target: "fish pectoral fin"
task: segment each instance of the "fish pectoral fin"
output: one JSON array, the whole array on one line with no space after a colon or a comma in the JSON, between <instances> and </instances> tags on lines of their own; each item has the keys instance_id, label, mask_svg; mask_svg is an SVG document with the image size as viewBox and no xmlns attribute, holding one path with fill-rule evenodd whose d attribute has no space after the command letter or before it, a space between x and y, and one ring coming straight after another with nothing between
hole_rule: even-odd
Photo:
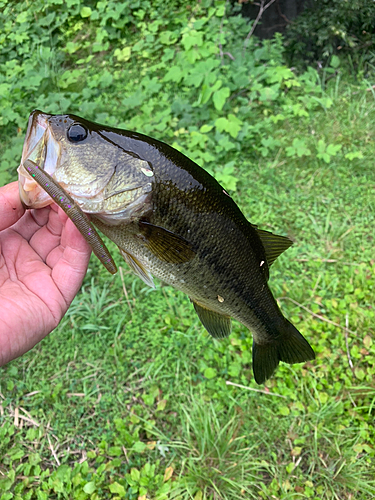
<instances>
[{"instance_id":1,"label":"fish pectoral fin","mask_svg":"<svg viewBox=\"0 0 375 500\"><path fill-rule=\"evenodd\" d=\"M148 268L132 255L119 247L120 252L124 259L131 269L144 283L152 288L155 288L152 275Z\"/></svg>"},{"instance_id":2,"label":"fish pectoral fin","mask_svg":"<svg viewBox=\"0 0 375 500\"><path fill-rule=\"evenodd\" d=\"M292 245L293 241L286 237L273 234L274 233L260 229L256 226L254 226L260 238L265 250L268 266L271 266L273 262L277 259L277 257Z\"/></svg>"},{"instance_id":3,"label":"fish pectoral fin","mask_svg":"<svg viewBox=\"0 0 375 500\"><path fill-rule=\"evenodd\" d=\"M215 338L223 338L229 336L231 332L231 320L230 316L223 315L209 309L199 304L191 299L193 303L196 312L199 318L203 325L210 334Z\"/></svg>"},{"instance_id":4,"label":"fish pectoral fin","mask_svg":"<svg viewBox=\"0 0 375 500\"><path fill-rule=\"evenodd\" d=\"M196 254L191 243L181 237L166 229L140 220L139 227L145 243L155 256L156 255L160 260L168 263L179 264L187 262L193 259Z\"/></svg>"}]
</instances>

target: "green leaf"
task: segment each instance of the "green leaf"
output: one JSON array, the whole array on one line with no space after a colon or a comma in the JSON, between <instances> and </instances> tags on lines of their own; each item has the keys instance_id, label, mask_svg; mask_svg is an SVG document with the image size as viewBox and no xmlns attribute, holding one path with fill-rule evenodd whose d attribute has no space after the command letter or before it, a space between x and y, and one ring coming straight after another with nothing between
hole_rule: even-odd
<instances>
[{"instance_id":1,"label":"green leaf","mask_svg":"<svg viewBox=\"0 0 375 500\"><path fill-rule=\"evenodd\" d=\"M92 13L92 9L89 7L82 7L80 13L80 14L82 18L86 18L90 17Z\"/></svg>"},{"instance_id":2,"label":"green leaf","mask_svg":"<svg viewBox=\"0 0 375 500\"><path fill-rule=\"evenodd\" d=\"M293 141L292 146L287 147L286 149L286 153L288 157L297 155L299 157L312 155L310 149L306 146L306 142L302 139L295 138Z\"/></svg>"},{"instance_id":3,"label":"green leaf","mask_svg":"<svg viewBox=\"0 0 375 500\"><path fill-rule=\"evenodd\" d=\"M336 156L337 152L342 148L342 145L340 144L333 145L335 144L329 144L326 151L327 153L328 154L332 156Z\"/></svg>"},{"instance_id":4,"label":"green leaf","mask_svg":"<svg viewBox=\"0 0 375 500\"><path fill-rule=\"evenodd\" d=\"M147 488L146 488L142 486L142 487L139 488L138 497L138 499L145 500L146 500Z\"/></svg>"},{"instance_id":5,"label":"green leaf","mask_svg":"<svg viewBox=\"0 0 375 500\"><path fill-rule=\"evenodd\" d=\"M353 151L355 152L350 152L346 154L345 155L345 159L349 159L347 160L351 161L356 158L361 159L365 158L364 157L362 152L360 151Z\"/></svg>"},{"instance_id":6,"label":"green leaf","mask_svg":"<svg viewBox=\"0 0 375 500\"><path fill-rule=\"evenodd\" d=\"M317 148L318 152L317 154L317 158L321 159L328 164L330 161L332 156L336 156L337 152L341 149L342 145L338 145L330 144L327 147L323 138L318 141Z\"/></svg>"},{"instance_id":7,"label":"green leaf","mask_svg":"<svg viewBox=\"0 0 375 500\"><path fill-rule=\"evenodd\" d=\"M167 403L167 401L168 400L164 399L160 401L159 401L157 405L156 411L162 411L164 410Z\"/></svg>"},{"instance_id":8,"label":"green leaf","mask_svg":"<svg viewBox=\"0 0 375 500\"><path fill-rule=\"evenodd\" d=\"M215 121L215 126L218 131L220 132L225 131L229 133L233 138L236 138L242 126L242 121L232 114L228 114L228 118L221 117L219 118Z\"/></svg>"},{"instance_id":9,"label":"green leaf","mask_svg":"<svg viewBox=\"0 0 375 500\"><path fill-rule=\"evenodd\" d=\"M112 446L114 447L109 447L108 452L109 455L112 456L118 456L122 455L123 452L121 447L119 446Z\"/></svg>"},{"instance_id":10,"label":"green leaf","mask_svg":"<svg viewBox=\"0 0 375 500\"><path fill-rule=\"evenodd\" d=\"M228 127L228 119L223 117L219 117L215 122L215 126L216 128L219 132L226 131Z\"/></svg>"},{"instance_id":11,"label":"green leaf","mask_svg":"<svg viewBox=\"0 0 375 500\"><path fill-rule=\"evenodd\" d=\"M73 41L68 41L65 46L65 50L70 54L72 54L75 52L80 48L80 44L79 43L71 42Z\"/></svg>"},{"instance_id":12,"label":"green leaf","mask_svg":"<svg viewBox=\"0 0 375 500\"><path fill-rule=\"evenodd\" d=\"M236 138L241 129L242 125L242 121L232 114L229 114L228 117L229 123L229 127L228 131L230 135L234 138Z\"/></svg>"},{"instance_id":13,"label":"green leaf","mask_svg":"<svg viewBox=\"0 0 375 500\"><path fill-rule=\"evenodd\" d=\"M309 115L309 114L306 110L300 103L295 103L297 104L292 105L293 114L296 116L302 117L303 116L308 117Z\"/></svg>"},{"instance_id":14,"label":"green leaf","mask_svg":"<svg viewBox=\"0 0 375 500\"><path fill-rule=\"evenodd\" d=\"M164 497L165 499L167 498L163 496L166 495L170 492L171 488L171 481L168 480L168 482L165 482L157 491L157 496L156 500L163 500Z\"/></svg>"},{"instance_id":15,"label":"green leaf","mask_svg":"<svg viewBox=\"0 0 375 500\"><path fill-rule=\"evenodd\" d=\"M160 33L159 38L160 42L166 45L170 45L175 43L178 37L178 35L174 32L166 30Z\"/></svg>"},{"instance_id":16,"label":"green leaf","mask_svg":"<svg viewBox=\"0 0 375 500\"><path fill-rule=\"evenodd\" d=\"M119 62L124 62L129 60L131 56L131 47L123 47L125 48L119 49L118 48L114 51L114 55Z\"/></svg>"},{"instance_id":17,"label":"green leaf","mask_svg":"<svg viewBox=\"0 0 375 500\"><path fill-rule=\"evenodd\" d=\"M259 99L261 102L268 101L274 101L279 95L280 88L279 84L275 84L275 85L268 87L264 87L260 88L259 93Z\"/></svg>"},{"instance_id":18,"label":"green leaf","mask_svg":"<svg viewBox=\"0 0 375 500\"><path fill-rule=\"evenodd\" d=\"M212 94L216 92L221 86L222 85L222 81L221 80L217 80L214 84L215 85L211 86L208 84L204 83L202 86L201 95L200 93L200 98L196 104L194 105L200 105L204 104L208 101Z\"/></svg>"},{"instance_id":19,"label":"green leaf","mask_svg":"<svg viewBox=\"0 0 375 500\"><path fill-rule=\"evenodd\" d=\"M177 82L177 83L181 81L184 75L184 73L180 67L176 65L175 65L170 68L164 77L163 80L167 82L170 81Z\"/></svg>"},{"instance_id":20,"label":"green leaf","mask_svg":"<svg viewBox=\"0 0 375 500\"><path fill-rule=\"evenodd\" d=\"M56 476L64 482L68 482L70 481L71 471L70 467L68 465L64 464L65 465L60 465L56 471Z\"/></svg>"},{"instance_id":21,"label":"green leaf","mask_svg":"<svg viewBox=\"0 0 375 500\"><path fill-rule=\"evenodd\" d=\"M276 66L278 67L274 67L270 68L269 73L267 80L270 84L276 82L280 83L284 80L287 80L295 77L293 73L290 69L285 66Z\"/></svg>"},{"instance_id":22,"label":"green leaf","mask_svg":"<svg viewBox=\"0 0 375 500\"><path fill-rule=\"evenodd\" d=\"M278 410L278 413L281 415L285 416L289 415L290 411L289 407L285 406L280 406Z\"/></svg>"},{"instance_id":23,"label":"green leaf","mask_svg":"<svg viewBox=\"0 0 375 500\"><path fill-rule=\"evenodd\" d=\"M294 462L290 462L286 467L286 472L289 474L293 471L295 467L295 463Z\"/></svg>"},{"instance_id":24,"label":"green leaf","mask_svg":"<svg viewBox=\"0 0 375 500\"><path fill-rule=\"evenodd\" d=\"M227 87L223 87L213 93L213 100L216 110L221 111L226 101L230 94L230 89Z\"/></svg>"},{"instance_id":25,"label":"green leaf","mask_svg":"<svg viewBox=\"0 0 375 500\"><path fill-rule=\"evenodd\" d=\"M124 498L126 494L125 488L120 484L117 482L115 482L111 484L110 483L109 488L111 493L115 493L119 495L122 498Z\"/></svg>"},{"instance_id":26,"label":"green leaf","mask_svg":"<svg viewBox=\"0 0 375 500\"><path fill-rule=\"evenodd\" d=\"M223 17L225 14L225 9L226 5L224 2L223 4L218 6L216 10L215 15L218 17Z\"/></svg>"},{"instance_id":27,"label":"green leaf","mask_svg":"<svg viewBox=\"0 0 375 500\"><path fill-rule=\"evenodd\" d=\"M361 368L356 368L355 370L355 374L358 379L362 381L362 379L363 381L366 375L365 371Z\"/></svg>"},{"instance_id":28,"label":"green leaf","mask_svg":"<svg viewBox=\"0 0 375 500\"><path fill-rule=\"evenodd\" d=\"M193 47L196 46L201 46L203 42L203 33L197 31L193 29L183 35L181 42L185 49L187 51Z\"/></svg>"},{"instance_id":29,"label":"green leaf","mask_svg":"<svg viewBox=\"0 0 375 500\"><path fill-rule=\"evenodd\" d=\"M136 441L132 447L132 450L136 452L141 453L145 450L147 446L144 442L138 441L137 443Z\"/></svg>"},{"instance_id":30,"label":"green leaf","mask_svg":"<svg viewBox=\"0 0 375 500\"><path fill-rule=\"evenodd\" d=\"M329 397L327 393L325 392L319 392L318 394L319 400L321 404L325 404L328 400Z\"/></svg>"},{"instance_id":31,"label":"green leaf","mask_svg":"<svg viewBox=\"0 0 375 500\"><path fill-rule=\"evenodd\" d=\"M215 176L218 182L222 184L224 188L234 191L239 179L233 174L235 169L235 161L230 161L220 170L216 171Z\"/></svg>"},{"instance_id":32,"label":"green leaf","mask_svg":"<svg viewBox=\"0 0 375 500\"><path fill-rule=\"evenodd\" d=\"M340 66L340 60L338 56L334 55L332 55L331 62L330 61L330 66L336 69Z\"/></svg>"},{"instance_id":33,"label":"green leaf","mask_svg":"<svg viewBox=\"0 0 375 500\"><path fill-rule=\"evenodd\" d=\"M216 377L217 373L216 369L208 367L204 371L204 375L207 379L211 379L215 377Z\"/></svg>"},{"instance_id":34,"label":"green leaf","mask_svg":"<svg viewBox=\"0 0 375 500\"><path fill-rule=\"evenodd\" d=\"M231 377L238 377L241 371L242 367L240 363L233 363L229 366L228 373Z\"/></svg>"},{"instance_id":35,"label":"green leaf","mask_svg":"<svg viewBox=\"0 0 375 500\"><path fill-rule=\"evenodd\" d=\"M203 80L204 76L202 73L191 73L184 78L184 82L189 86L199 87Z\"/></svg>"},{"instance_id":36,"label":"green leaf","mask_svg":"<svg viewBox=\"0 0 375 500\"><path fill-rule=\"evenodd\" d=\"M325 142L324 139L320 139L318 142L317 147L318 153L320 153L320 154L325 152L326 148Z\"/></svg>"},{"instance_id":37,"label":"green leaf","mask_svg":"<svg viewBox=\"0 0 375 500\"><path fill-rule=\"evenodd\" d=\"M17 15L16 22L20 24L25 23L27 22L29 14L27 10L25 9Z\"/></svg>"},{"instance_id":38,"label":"green leaf","mask_svg":"<svg viewBox=\"0 0 375 500\"><path fill-rule=\"evenodd\" d=\"M200 129L200 132L203 134L210 132L213 128L213 125L204 124Z\"/></svg>"},{"instance_id":39,"label":"green leaf","mask_svg":"<svg viewBox=\"0 0 375 500\"><path fill-rule=\"evenodd\" d=\"M92 494L96 489L96 485L94 481L93 481L86 483L84 487L83 486L83 490L85 493Z\"/></svg>"},{"instance_id":40,"label":"green leaf","mask_svg":"<svg viewBox=\"0 0 375 500\"><path fill-rule=\"evenodd\" d=\"M138 469L134 468L132 468L130 473L131 477L131 479L135 482L139 482L140 478L140 471Z\"/></svg>"},{"instance_id":41,"label":"green leaf","mask_svg":"<svg viewBox=\"0 0 375 500\"><path fill-rule=\"evenodd\" d=\"M25 452L22 448L20 449L17 447L13 448L8 452L9 457L14 461L21 459L25 454Z\"/></svg>"}]
</instances>

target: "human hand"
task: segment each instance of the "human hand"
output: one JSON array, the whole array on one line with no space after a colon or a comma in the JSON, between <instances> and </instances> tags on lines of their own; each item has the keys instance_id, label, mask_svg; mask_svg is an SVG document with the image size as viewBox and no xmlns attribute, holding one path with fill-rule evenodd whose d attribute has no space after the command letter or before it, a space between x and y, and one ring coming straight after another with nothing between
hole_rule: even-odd
<instances>
[{"instance_id":1,"label":"human hand","mask_svg":"<svg viewBox=\"0 0 375 500\"><path fill-rule=\"evenodd\" d=\"M58 325L79 289L87 270L91 249L70 219L55 205L36 210L24 210L20 200L18 190L18 183L15 182L0 188L0 366L25 353L38 343Z\"/></svg>"}]
</instances>

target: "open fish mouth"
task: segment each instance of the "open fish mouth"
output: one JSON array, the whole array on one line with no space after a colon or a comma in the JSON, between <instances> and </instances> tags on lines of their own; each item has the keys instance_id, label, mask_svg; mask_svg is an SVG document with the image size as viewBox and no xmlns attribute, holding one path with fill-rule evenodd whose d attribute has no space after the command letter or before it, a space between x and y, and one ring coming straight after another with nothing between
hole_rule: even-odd
<instances>
[{"instance_id":1,"label":"open fish mouth","mask_svg":"<svg viewBox=\"0 0 375 500\"><path fill-rule=\"evenodd\" d=\"M48 121L49 115L36 111L30 115L29 121L20 164L18 168L20 197L23 204L30 208L41 208L47 206L53 202L49 195L40 187L27 171L24 166L24 162L29 159L38 165L42 169L53 175L56 169L61 154L60 145L54 138Z\"/></svg>"}]
</instances>

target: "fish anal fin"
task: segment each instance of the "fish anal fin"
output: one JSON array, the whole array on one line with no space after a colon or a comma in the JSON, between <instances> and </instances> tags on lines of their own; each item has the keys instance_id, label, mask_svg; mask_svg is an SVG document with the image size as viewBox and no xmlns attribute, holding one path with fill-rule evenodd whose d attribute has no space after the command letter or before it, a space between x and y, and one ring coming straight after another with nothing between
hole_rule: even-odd
<instances>
[{"instance_id":1,"label":"fish anal fin","mask_svg":"<svg viewBox=\"0 0 375 500\"><path fill-rule=\"evenodd\" d=\"M148 268L135 257L121 248L119 247L120 252L124 259L131 269L144 283L152 288L155 288L152 275Z\"/></svg>"},{"instance_id":2,"label":"fish anal fin","mask_svg":"<svg viewBox=\"0 0 375 500\"><path fill-rule=\"evenodd\" d=\"M215 338L224 338L230 335L231 331L231 320L230 316L224 315L211 310L203 306L192 300L195 310L199 318L203 325L210 334Z\"/></svg>"},{"instance_id":3,"label":"fish anal fin","mask_svg":"<svg viewBox=\"0 0 375 500\"><path fill-rule=\"evenodd\" d=\"M154 225L148 222L140 221L139 226L142 238L144 242L155 256L156 255L160 260L168 263L179 264L187 262L194 258L196 254L191 243L172 232L162 227Z\"/></svg>"},{"instance_id":4,"label":"fish anal fin","mask_svg":"<svg viewBox=\"0 0 375 500\"><path fill-rule=\"evenodd\" d=\"M277 257L292 245L293 241L286 237L273 234L271 232L260 229L256 226L252 226L256 229L258 235L260 238L262 243L265 250L268 266L271 266L273 262L277 259Z\"/></svg>"},{"instance_id":5,"label":"fish anal fin","mask_svg":"<svg viewBox=\"0 0 375 500\"><path fill-rule=\"evenodd\" d=\"M300 333L288 320L284 319L285 322L282 329L276 339L265 344L257 343L254 339L252 352L253 362L253 370L255 381L259 384L263 384L273 373L280 361L291 364L304 362L315 359L315 353L307 341Z\"/></svg>"}]
</instances>

